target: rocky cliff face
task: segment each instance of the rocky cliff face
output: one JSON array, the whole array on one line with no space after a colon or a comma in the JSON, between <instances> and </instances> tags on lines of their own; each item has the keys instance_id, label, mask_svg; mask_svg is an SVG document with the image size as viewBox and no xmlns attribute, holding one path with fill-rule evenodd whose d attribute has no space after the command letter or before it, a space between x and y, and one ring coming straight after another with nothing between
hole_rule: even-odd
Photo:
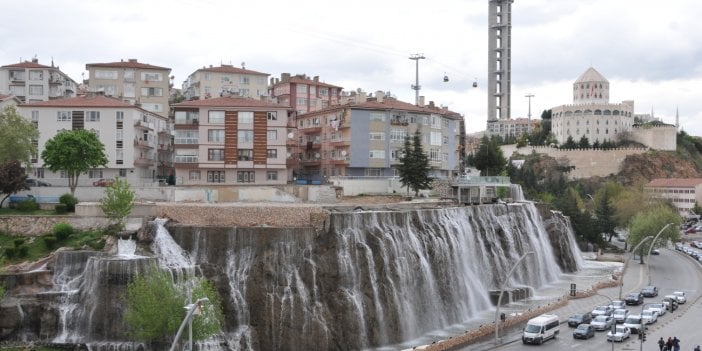
<instances>
[{"instance_id":1,"label":"rocky cliff face","mask_svg":"<svg viewBox=\"0 0 702 351\"><path fill-rule=\"evenodd\" d=\"M702 174L698 169L693 158L684 158L673 152L649 152L644 154L632 155L626 157L617 176L617 181L624 185L630 185L644 183L656 178L697 178L702 176Z\"/></svg>"}]
</instances>

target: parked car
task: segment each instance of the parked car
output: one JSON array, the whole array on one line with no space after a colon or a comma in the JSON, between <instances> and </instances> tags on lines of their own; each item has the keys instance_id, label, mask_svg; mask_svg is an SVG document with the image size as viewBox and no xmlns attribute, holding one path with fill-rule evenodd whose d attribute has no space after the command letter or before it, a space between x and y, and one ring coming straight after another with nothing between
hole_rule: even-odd
<instances>
[{"instance_id":1,"label":"parked car","mask_svg":"<svg viewBox=\"0 0 702 351\"><path fill-rule=\"evenodd\" d=\"M609 305L613 310L625 308L626 304L625 301L619 300L613 300Z\"/></svg>"},{"instance_id":2,"label":"parked car","mask_svg":"<svg viewBox=\"0 0 702 351\"><path fill-rule=\"evenodd\" d=\"M663 299L663 304L665 305L666 309L672 312L678 308L678 302L676 296L672 295L666 295Z\"/></svg>"},{"instance_id":3,"label":"parked car","mask_svg":"<svg viewBox=\"0 0 702 351\"><path fill-rule=\"evenodd\" d=\"M618 308L620 309L616 309L613 313L613 317L616 323L623 323L629 315L629 310L622 308Z\"/></svg>"},{"instance_id":4,"label":"parked car","mask_svg":"<svg viewBox=\"0 0 702 351\"><path fill-rule=\"evenodd\" d=\"M631 293L630 293L626 296L625 301L627 305L639 305L643 303L644 302L644 298L642 293L640 292L633 292Z\"/></svg>"},{"instance_id":5,"label":"parked car","mask_svg":"<svg viewBox=\"0 0 702 351\"><path fill-rule=\"evenodd\" d=\"M111 178L102 178L98 180L93 182L93 186L106 187L111 186L113 185L115 180Z\"/></svg>"},{"instance_id":6,"label":"parked car","mask_svg":"<svg viewBox=\"0 0 702 351\"><path fill-rule=\"evenodd\" d=\"M25 181L26 185L30 187L49 187L52 185L49 183L36 179L31 178L27 178Z\"/></svg>"},{"instance_id":7,"label":"parked car","mask_svg":"<svg viewBox=\"0 0 702 351\"><path fill-rule=\"evenodd\" d=\"M613 341L623 342L624 340L629 338L631 333L629 329L630 328L628 328L624 326L616 326L614 332L610 330L607 335L607 341L610 341L615 342Z\"/></svg>"},{"instance_id":8,"label":"parked car","mask_svg":"<svg viewBox=\"0 0 702 351\"><path fill-rule=\"evenodd\" d=\"M643 310L641 315L642 321L645 324L652 324L656 322L657 322L658 314L656 311L649 309L645 309L647 310Z\"/></svg>"},{"instance_id":9,"label":"parked car","mask_svg":"<svg viewBox=\"0 0 702 351\"><path fill-rule=\"evenodd\" d=\"M676 296L676 301L677 299L678 304L684 304L686 301L686 296L685 292L681 291L677 291L673 292L673 295Z\"/></svg>"},{"instance_id":10,"label":"parked car","mask_svg":"<svg viewBox=\"0 0 702 351\"><path fill-rule=\"evenodd\" d=\"M658 296L658 288L654 286L645 286L641 291L641 292L644 297L654 297Z\"/></svg>"},{"instance_id":11,"label":"parked car","mask_svg":"<svg viewBox=\"0 0 702 351\"><path fill-rule=\"evenodd\" d=\"M658 249L653 249L651 252L652 255L660 255L660 250Z\"/></svg>"},{"instance_id":12,"label":"parked car","mask_svg":"<svg viewBox=\"0 0 702 351\"><path fill-rule=\"evenodd\" d=\"M695 234L697 231L695 227L691 227L687 228L684 232L686 234Z\"/></svg>"},{"instance_id":13,"label":"parked car","mask_svg":"<svg viewBox=\"0 0 702 351\"><path fill-rule=\"evenodd\" d=\"M601 315L610 316L611 316L612 312L613 312L613 308L609 306L596 306L591 313L593 317L596 317Z\"/></svg>"},{"instance_id":14,"label":"parked car","mask_svg":"<svg viewBox=\"0 0 702 351\"><path fill-rule=\"evenodd\" d=\"M582 324L589 324L592 320L592 316L590 312L585 312L587 313L580 313L572 315L569 319L568 322L569 327L576 327Z\"/></svg>"},{"instance_id":15,"label":"parked car","mask_svg":"<svg viewBox=\"0 0 702 351\"><path fill-rule=\"evenodd\" d=\"M609 329L611 329L612 324L614 323L614 319L610 316L604 315L599 315L594 318L591 324L593 328L597 331L603 331Z\"/></svg>"},{"instance_id":16,"label":"parked car","mask_svg":"<svg viewBox=\"0 0 702 351\"><path fill-rule=\"evenodd\" d=\"M642 328L642 317L639 315L629 315L625 321L622 325L625 327L629 328L630 332L632 333L636 333L638 334Z\"/></svg>"},{"instance_id":17,"label":"parked car","mask_svg":"<svg viewBox=\"0 0 702 351\"><path fill-rule=\"evenodd\" d=\"M592 325L588 324L584 323L586 324L580 324L573 332L573 338L576 339L589 339L590 337L594 337L595 333L595 331Z\"/></svg>"},{"instance_id":18,"label":"parked car","mask_svg":"<svg viewBox=\"0 0 702 351\"><path fill-rule=\"evenodd\" d=\"M668 307L666 304L662 303L651 303L653 304L649 304L648 308L657 312L658 316L662 316L665 314Z\"/></svg>"}]
</instances>

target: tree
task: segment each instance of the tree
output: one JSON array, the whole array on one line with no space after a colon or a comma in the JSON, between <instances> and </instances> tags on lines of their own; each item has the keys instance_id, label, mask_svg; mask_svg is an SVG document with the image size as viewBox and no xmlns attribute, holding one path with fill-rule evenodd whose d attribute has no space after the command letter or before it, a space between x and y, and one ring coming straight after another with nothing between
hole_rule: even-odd
<instances>
[{"instance_id":1,"label":"tree","mask_svg":"<svg viewBox=\"0 0 702 351\"><path fill-rule=\"evenodd\" d=\"M427 156L424 152L421 143L421 134L418 129L414 134L411 143L409 138L406 139L400 163L397 167L401 184L409 190L412 189L417 197L420 190L431 189L431 178L428 174L430 169L429 160Z\"/></svg>"},{"instance_id":2,"label":"tree","mask_svg":"<svg viewBox=\"0 0 702 351\"><path fill-rule=\"evenodd\" d=\"M578 147L582 149L588 149L590 148L590 144L588 139L584 134L580 139L578 143Z\"/></svg>"},{"instance_id":3,"label":"tree","mask_svg":"<svg viewBox=\"0 0 702 351\"><path fill-rule=\"evenodd\" d=\"M75 194L75 189L77 185L79 175L86 172L91 169L99 167L104 167L108 161L104 150L104 146L95 134L86 130L73 130L60 132L46 142L44 150L41 155L46 167L53 172L63 171L68 179L68 183L72 194Z\"/></svg>"},{"instance_id":4,"label":"tree","mask_svg":"<svg viewBox=\"0 0 702 351\"><path fill-rule=\"evenodd\" d=\"M14 107L8 105L0 114L0 162L12 160L17 160L26 165L30 165L32 157L36 155L37 151L34 141L39 139L39 133L37 129L30 121L18 114Z\"/></svg>"},{"instance_id":5,"label":"tree","mask_svg":"<svg viewBox=\"0 0 702 351\"><path fill-rule=\"evenodd\" d=\"M8 160L0 164L0 194L5 194L0 201L0 207L1 209L5 200L11 195L23 190L30 190L26 183L27 176L19 161L17 160Z\"/></svg>"},{"instance_id":6,"label":"tree","mask_svg":"<svg viewBox=\"0 0 702 351\"><path fill-rule=\"evenodd\" d=\"M577 143L576 143L572 137L573 136L568 136L568 137L565 143L562 144L560 148L563 149L574 149L578 147Z\"/></svg>"},{"instance_id":7,"label":"tree","mask_svg":"<svg viewBox=\"0 0 702 351\"><path fill-rule=\"evenodd\" d=\"M482 175L500 175L505 169L507 162L496 138L489 139L485 135L481 140L481 144L477 151L473 156L472 161L474 166L481 171Z\"/></svg>"},{"instance_id":8,"label":"tree","mask_svg":"<svg viewBox=\"0 0 702 351\"><path fill-rule=\"evenodd\" d=\"M124 227L124 221L131 211L133 207L134 197L134 191L131 190L128 182L123 179L116 179L113 184L105 189L105 194L101 201L101 208L107 217L116 223L121 231Z\"/></svg>"},{"instance_id":9,"label":"tree","mask_svg":"<svg viewBox=\"0 0 702 351\"><path fill-rule=\"evenodd\" d=\"M692 209L691 210L692 213L698 215L702 214L702 208L696 201ZM1 208L1 204L0 202L0 206Z\"/></svg>"},{"instance_id":10,"label":"tree","mask_svg":"<svg viewBox=\"0 0 702 351\"><path fill-rule=\"evenodd\" d=\"M194 282L186 282L180 285L174 283L170 273L154 267L145 273L137 276L127 287L127 308L123 317L129 327L128 332L138 340L147 342L156 341L170 341L181 324L185 316L183 306L202 297L206 297L210 300L202 307L202 315L193 319L193 340L202 340L218 332L223 318L221 299L212 285L205 278L193 278ZM187 286L192 286L190 295Z\"/></svg>"},{"instance_id":11,"label":"tree","mask_svg":"<svg viewBox=\"0 0 702 351\"><path fill-rule=\"evenodd\" d=\"M601 192L600 196L595 208L595 215L597 227L600 233L608 234L608 240L610 243L614 234L616 234L615 230L616 224L614 216L614 208L610 202L610 198L609 193L605 190Z\"/></svg>"},{"instance_id":12,"label":"tree","mask_svg":"<svg viewBox=\"0 0 702 351\"><path fill-rule=\"evenodd\" d=\"M652 243L650 240L642 244L638 253L643 264L643 253L648 251L651 245L659 246L669 240L674 242L679 240L680 233L678 229L680 224L681 219L676 210L665 204L658 204L636 214L633 218L629 227L628 243L631 247L635 246L647 237L653 237L670 222L671 224L661 234L657 243Z\"/></svg>"}]
</instances>

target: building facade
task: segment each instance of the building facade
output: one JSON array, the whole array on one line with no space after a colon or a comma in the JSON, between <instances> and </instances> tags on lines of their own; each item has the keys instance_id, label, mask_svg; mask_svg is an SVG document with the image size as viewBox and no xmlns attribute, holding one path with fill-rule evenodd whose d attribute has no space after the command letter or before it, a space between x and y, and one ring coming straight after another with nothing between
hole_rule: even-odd
<instances>
[{"instance_id":1,"label":"building facade","mask_svg":"<svg viewBox=\"0 0 702 351\"><path fill-rule=\"evenodd\" d=\"M175 135L174 139L175 153L175 169L176 185L278 185L287 183L286 148L288 114L292 111L290 107L254 99L227 97L220 97L210 99L186 101L174 105L175 123Z\"/></svg>"},{"instance_id":2,"label":"building facade","mask_svg":"<svg viewBox=\"0 0 702 351\"><path fill-rule=\"evenodd\" d=\"M103 92L105 96L110 96L140 107L145 110L158 114L164 117L168 117L169 107L170 68L141 63L136 59L129 59L125 61L106 63L92 63L86 64L86 69L89 73L88 86L88 92Z\"/></svg>"},{"instance_id":3,"label":"building facade","mask_svg":"<svg viewBox=\"0 0 702 351\"><path fill-rule=\"evenodd\" d=\"M348 103L297 116L297 144L302 146L298 154L289 148L288 153L290 158L297 159L299 166L293 170L293 179L309 182L322 182L331 177L339 176L348 177L391 177L398 176L397 166L402 155L406 138L412 137L418 129L421 134L423 149L429 158L431 168L430 176L445 179L460 173L464 138L462 116L445 108L417 106L388 97L382 92L377 92L375 97L367 99L365 93L355 94L356 100Z\"/></svg>"},{"instance_id":4,"label":"building facade","mask_svg":"<svg viewBox=\"0 0 702 351\"><path fill-rule=\"evenodd\" d=\"M511 118L511 24L511 7L514 0L489 0L488 23L488 114L487 131L488 135L494 135L499 133L493 123L499 120Z\"/></svg>"},{"instance_id":5,"label":"building facade","mask_svg":"<svg viewBox=\"0 0 702 351\"><path fill-rule=\"evenodd\" d=\"M316 76L311 79L303 74L292 76L288 73L282 73L280 79L271 79L271 97L275 99L278 103L291 106L298 114L302 114L320 110L338 104L342 91L342 87L329 84L319 81L319 76Z\"/></svg>"},{"instance_id":6,"label":"building facade","mask_svg":"<svg viewBox=\"0 0 702 351\"><path fill-rule=\"evenodd\" d=\"M79 185L92 185L92 181L102 178L126 178L131 184L136 186L151 185L158 182L158 178L170 175L171 163L168 157L171 146L171 127L165 117L145 110L120 100L97 94L89 94L84 96L24 104L17 107L20 114L35 124L40 134L37 144L38 154L32 161L32 172L35 177L46 179L53 185L67 185L67 179L61 174L52 173L44 167L40 156L47 141L61 131L85 129L95 133L104 145L108 161L107 167L90 170L87 177L79 177Z\"/></svg>"},{"instance_id":7,"label":"building facade","mask_svg":"<svg viewBox=\"0 0 702 351\"><path fill-rule=\"evenodd\" d=\"M181 88L186 100L203 99L225 96L234 96L260 99L268 96L268 74L222 64L218 67L209 66L197 70L188 76Z\"/></svg>"},{"instance_id":8,"label":"building facade","mask_svg":"<svg viewBox=\"0 0 702 351\"><path fill-rule=\"evenodd\" d=\"M674 206L678 209L679 214L684 217L692 215L692 209L696 203L702 204L702 178L659 178L651 181L644 186L644 190L651 196L670 200Z\"/></svg>"},{"instance_id":9,"label":"building facade","mask_svg":"<svg viewBox=\"0 0 702 351\"><path fill-rule=\"evenodd\" d=\"M625 101L621 103L609 103L609 81L591 66L573 84L573 104L557 106L552 108L552 132L560 144L565 143L570 136L577 143L582 137L586 137L590 143L610 141L615 142L624 137L631 137L627 134L633 131L634 119L634 101Z\"/></svg>"},{"instance_id":10,"label":"building facade","mask_svg":"<svg viewBox=\"0 0 702 351\"><path fill-rule=\"evenodd\" d=\"M76 96L77 88L76 82L61 71L58 66L54 67L53 63L49 66L39 64L38 59L35 58L30 61L26 61L15 64L7 65L0 67L0 94L13 95L17 97L21 102L28 103Z\"/></svg>"},{"instance_id":11,"label":"building facade","mask_svg":"<svg viewBox=\"0 0 702 351\"><path fill-rule=\"evenodd\" d=\"M499 135L504 138L513 137L519 137L523 134L529 133L537 128L539 124L539 120L531 120L527 118L516 118L514 119L500 119L490 124L492 131L488 135L495 136Z\"/></svg>"},{"instance_id":12,"label":"building facade","mask_svg":"<svg viewBox=\"0 0 702 351\"><path fill-rule=\"evenodd\" d=\"M22 102L15 96L13 95L0 94L0 112L2 112L3 111L5 107L12 106L16 106Z\"/></svg>"}]
</instances>

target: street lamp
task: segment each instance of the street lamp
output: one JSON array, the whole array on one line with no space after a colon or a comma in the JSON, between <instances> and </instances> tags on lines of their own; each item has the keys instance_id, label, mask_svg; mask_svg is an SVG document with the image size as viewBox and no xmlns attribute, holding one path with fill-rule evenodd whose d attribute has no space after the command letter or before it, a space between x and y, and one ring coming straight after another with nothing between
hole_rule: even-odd
<instances>
[{"instance_id":1,"label":"street lamp","mask_svg":"<svg viewBox=\"0 0 702 351\"><path fill-rule=\"evenodd\" d=\"M189 351L192 351L192 318L194 314L198 311L200 311L203 303L210 300L206 297L198 299L195 303L190 303L184 307L187 311L186 315L177 332L175 336L171 346L170 351L175 351L176 345L187 323L189 326Z\"/></svg>"},{"instance_id":2,"label":"street lamp","mask_svg":"<svg viewBox=\"0 0 702 351\"><path fill-rule=\"evenodd\" d=\"M622 269L622 274L620 277L620 279L619 300L623 299L622 298L622 294L623 280L624 276L623 272L626 268L627 265L633 256L629 256L624 265ZM653 238L649 236L644 238L632 249L632 253L636 254L636 250L645 242Z\"/></svg>"},{"instance_id":3,"label":"street lamp","mask_svg":"<svg viewBox=\"0 0 702 351\"><path fill-rule=\"evenodd\" d=\"M530 93L524 96L528 98L528 125L527 129L529 134L531 133L531 98L535 96L534 94Z\"/></svg>"},{"instance_id":4,"label":"street lamp","mask_svg":"<svg viewBox=\"0 0 702 351\"><path fill-rule=\"evenodd\" d=\"M505 278L504 282L501 284L500 289L497 305L495 317L495 345L498 345L499 325L500 308L502 296L504 292L505 285L509 280L511 276L514 272L517 266L520 262L526 258L526 256L535 254L535 251L530 251L523 254L513 265Z\"/></svg>"},{"instance_id":5,"label":"street lamp","mask_svg":"<svg viewBox=\"0 0 702 351\"><path fill-rule=\"evenodd\" d=\"M652 303L643 303L641 307L641 313L640 311L641 321L641 330L639 331L640 339L640 351L642 351L642 347L646 333L646 329L647 329L643 316L644 307L651 304Z\"/></svg>"},{"instance_id":6,"label":"street lamp","mask_svg":"<svg viewBox=\"0 0 702 351\"><path fill-rule=\"evenodd\" d=\"M652 249L655 244L657 239L669 226L675 224L673 223L668 223L661 229L653 239L652 243L649 247L648 253L647 256L647 263L646 261L647 268L648 282L649 286L651 284L650 265L650 256Z\"/></svg>"}]
</instances>

